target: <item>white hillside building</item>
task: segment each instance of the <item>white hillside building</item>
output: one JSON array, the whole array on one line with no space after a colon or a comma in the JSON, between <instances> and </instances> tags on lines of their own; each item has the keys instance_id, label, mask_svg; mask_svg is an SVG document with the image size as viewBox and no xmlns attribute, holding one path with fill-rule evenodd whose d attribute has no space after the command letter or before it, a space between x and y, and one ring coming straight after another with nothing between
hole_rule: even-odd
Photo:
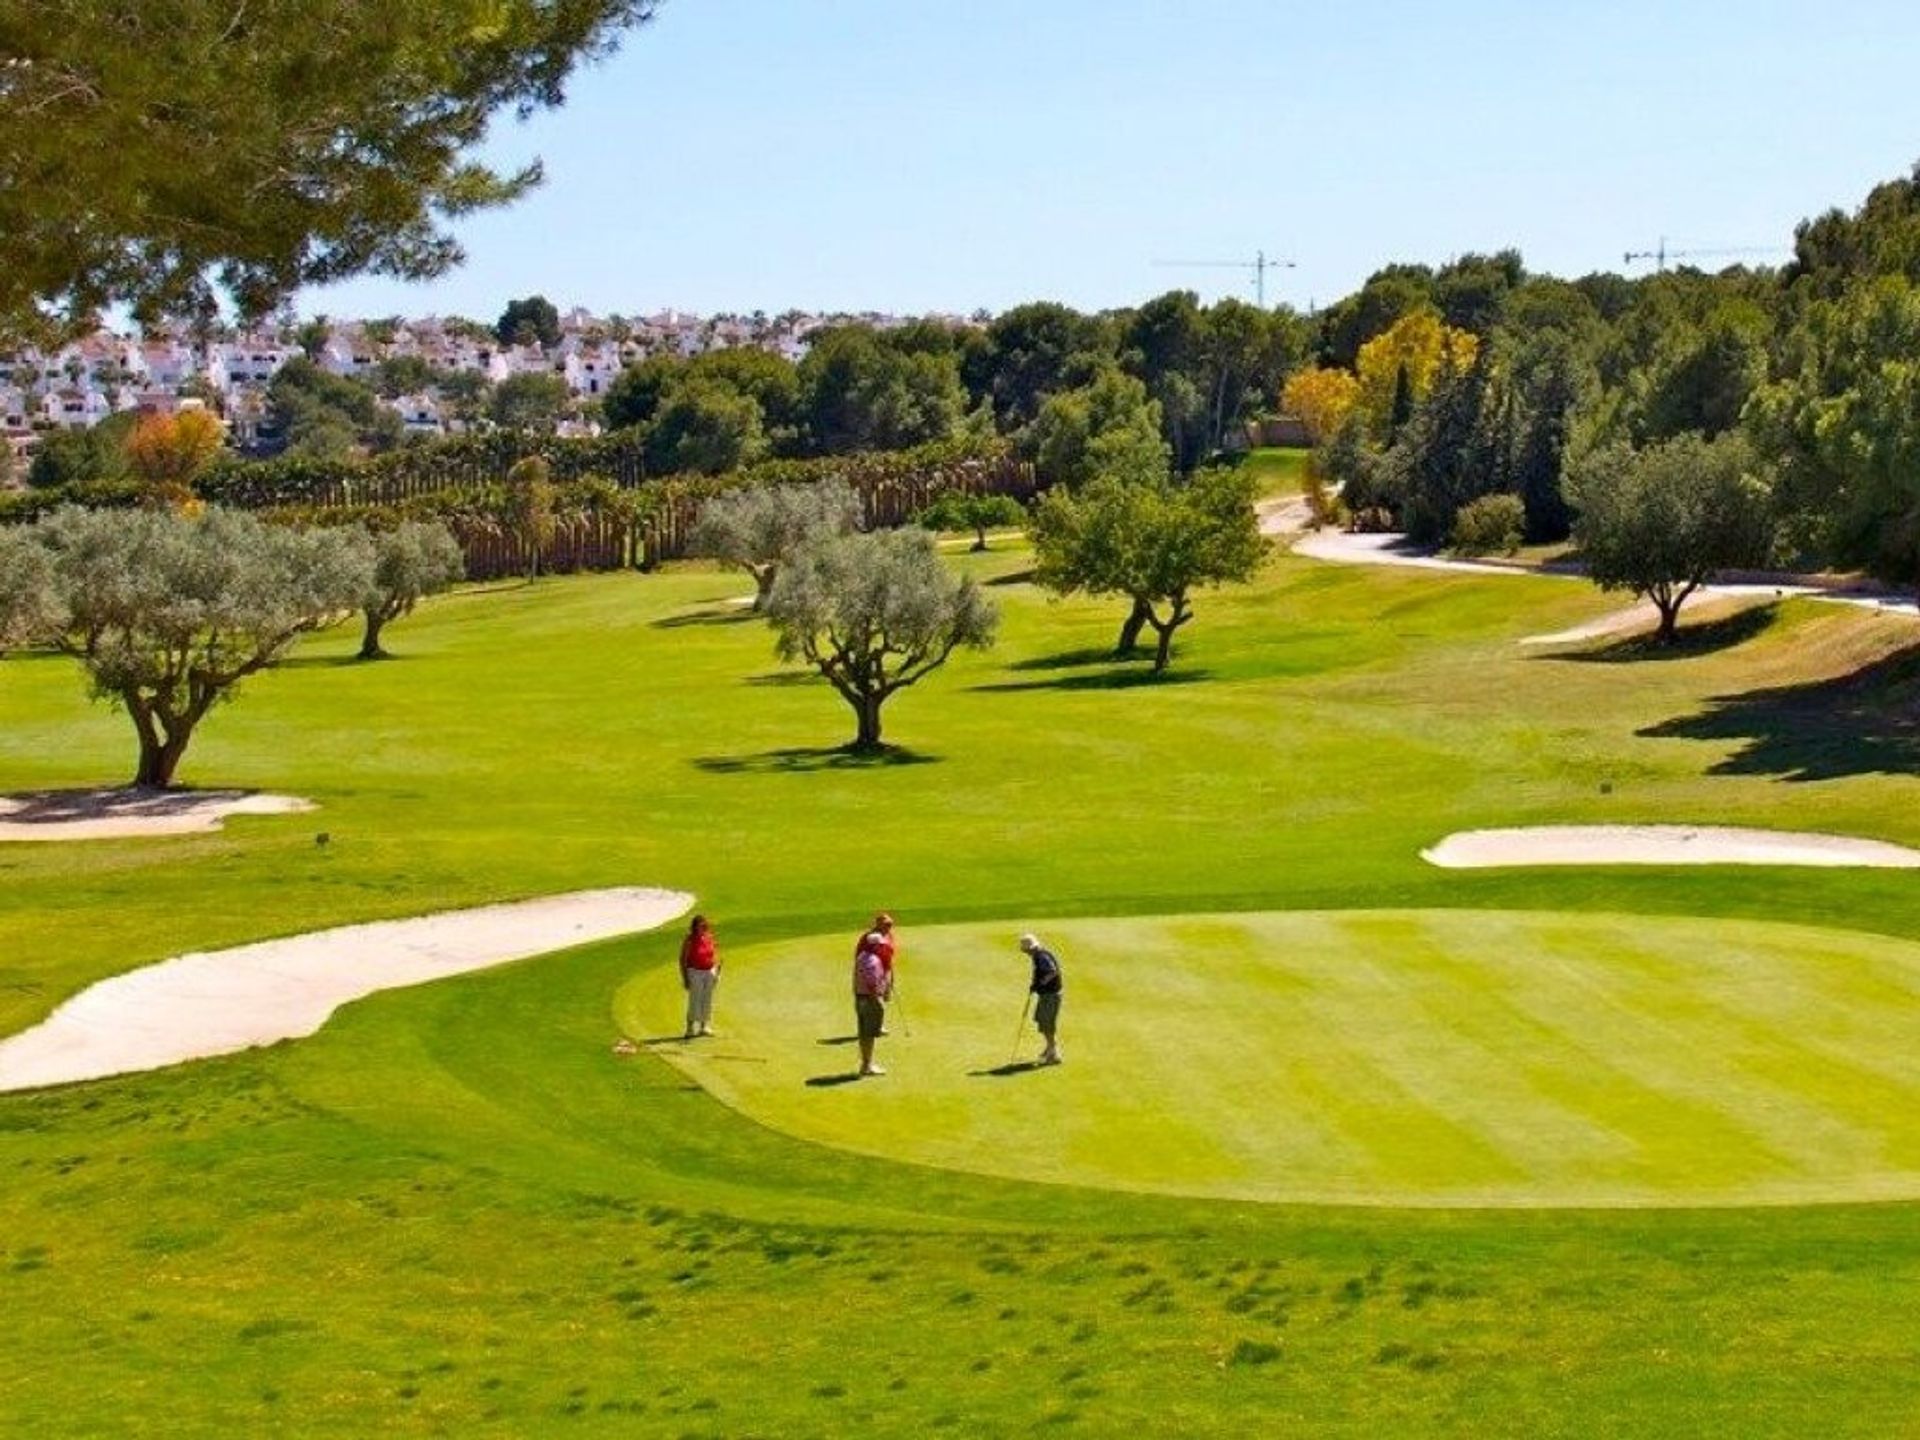
<instances>
[{"instance_id":1,"label":"white hillside building","mask_svg":"<svg viewBox=\"0 0 1920 1440\"><path fill-rule=\"evenodd\" d=\"M94 389L83 389L76 386L63 386L47 394L42 405L42 418L48 424L65 430L90 428L113 413L113 407L104 393Z\"/></svg>"}]
</instances>

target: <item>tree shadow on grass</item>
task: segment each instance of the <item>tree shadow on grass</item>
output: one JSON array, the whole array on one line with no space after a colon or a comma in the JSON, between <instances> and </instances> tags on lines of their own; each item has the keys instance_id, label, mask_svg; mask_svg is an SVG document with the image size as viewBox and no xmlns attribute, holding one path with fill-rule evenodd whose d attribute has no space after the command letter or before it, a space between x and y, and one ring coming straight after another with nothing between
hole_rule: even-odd
<instances>
[{"instance_id":1,"label":"tree shadow on grass","mask_svg":"<svg viewBox=\"0 0 1920 1440\"><path fill-rule=\"evenodd\" d=\"M728 606L682 612L651 621L652 628L667 630L692 627L731 626L749 623L763 618L748 606Z\"/></svg>"},{"instance_id":2,"label":"tree shadow on grass","mask_svg":"<svg viewBox=\"0 0 1920 1440\"><path fill-rule=\"evenodd\" d=\"M988 579L982 583L988 587L1010 587L1033 583L1036 572L1032 567L1008 574Z\"/></svg>"},{"instance_id":3,"label":"tree shadow on grass","mask_svg":"<svg viewBox=\"0 0 1920 1440\"><path fill-rule=\"evenodd\" d=\"M740 683L757 687L784 687L826 683L823 677L813 670L787 670L764 673L747 677Z\"/></svg>"},{"instance_id":4,"label":"tree shadow on grass","mask_svg":"<svg viewBox=\"0 0 1920 1440\"><path fill-rule=\"evenodd\" d=\"M1011 663L1007 668L1017 672L1047 672L1070 669L1078 669L1096 665L1129 663L1116 656L1112 646L1082 649L1029 658Z\"/></svg>"},{"instance_id":5,"label":"tree shadow on grass","mask_svg":"<svg viewBox=\"0 0 1920 1440\"><path fill-rule=\"evenodd\" d=\"M1672 644L1660 644L1652 634L1636 634L1610 640L1591 648L1544 654L1533 658L1584 663L1637 663L1692 659L1735 648L1767 632L1778 620L1778 605L1772 602L1706 622L1682 627Z\"/></svg>"},{"instance_id":6,"label":"tree shadow on grass","mask_svg":"<svg viewBox=\"0 0 1920 1440\"><path fill-rule=\"evenodd\" d=\"M1713 766L1712 774L1769 776L1795 781L1817 781L1869 774L1911 774L1920 768L1920 645L1915 645L1840 678L1715 697L1702 712L1665 721L1637 732L1642 737L1744 742L1742 748Z\"/></svg>"},{"instance_id":7,"label":"tree shadow on grass","mask_svg":"<svg viewBox=\"0 0 1920 1440\"><path fill-rule=\"evenodd\" d=\"M404 659L404 653L390 653L371 658L364 658L357 655L310 656L296 655L277 661L272 668L291 671L308 670L326 670L383 664L389 661Z\"/></svg>"},{"instance_id":8,"label":"tree shadow on grass","mask_svg":"<svg viewBox=\"0 0 1920 1440\"><path fill-rule=\"evenodd\" d=\"M863 770L938 763L941 757L927 755L900 747L885 747L870 752L842 746L830 748L792 748L741 756L703 756L692 760L695 767L710 774L741 774L812 773L831 770Z\"/></svg>"},{"instance_id":9,"label":"tree shadow on grass","mask_svg":"<svg viewBox=\"0 0 1920 1440\"><path fill-rule=\"evenodd\" d=\"M484 596L526 589L530 582L523 576L516 576L511 578L464 584L450 594L456 597L473 596Z\"/></svg>"},{"instance_id":10,"label":"tree shadow on grass","mask_svg":"<svg viewBox=\"0 0 1920 1440\"><path fill-rule=\"evenodd\" d=\"M1202 682L1213 678L1210 670L1175 670L1156 673L1142 664L1128 665L1123 664L1093 673L1043 680L994 682L970 687L974 691L989 693L1011 693L1046 690L1064 693L1178 686Z\"/></svg>"}]
</instances>

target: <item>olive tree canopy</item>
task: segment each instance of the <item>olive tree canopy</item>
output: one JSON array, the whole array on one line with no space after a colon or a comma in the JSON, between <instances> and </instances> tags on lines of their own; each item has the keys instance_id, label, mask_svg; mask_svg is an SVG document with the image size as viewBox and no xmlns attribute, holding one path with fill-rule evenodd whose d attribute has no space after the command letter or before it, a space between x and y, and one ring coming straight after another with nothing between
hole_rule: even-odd
<instances>
[{"instance_id":1,"label":"olive tree canopy","mask_svg":"<svg viewBox=\"0 0 1920 1440\"><path fill-rule=\"evenodd\" d=\"M213 706L232 697L240 681L279 660L298 636L357 613L372 582L372 548L360 529L298 531L269 526L245 514L212 509L194 517L158 510L107 512L67 507L4 542L39 550L36 591L13 605L34 638L78 659L85 669L94 694L126 710L139 737L139 759L134 785L168 787L196 727Z\"/></svg>"},{"instance_id":2,"label":"olive tree canopy","mask_svg":"<svg viewBox=\"0 0 1920 1440\"><path fill-rule=\"evenodd\" d=\"M765 611L782 564L804 546L825 537L854 531L863 517L859 499L851 487L841 480L827 480L816 483L755 486L726 492L704 503L691 535L691 552L747 571L756 579L755 611Z\"/></svg>"},{"instance_id":3,"label":"olive tree canopy","mask_svg":"<svg viewBox=\"0 0 1920 1440\"><path fill-rule=\"evenodd\" d=\"M88 322L97 310L127 304L141 321L167 314L210 315L222 290L244 314L260 314L296 288L370 272L411 279L439 275L462 258L443 221L518 198L541 178L538 164L504 175L470 157L496 114L556 107L576 63L609 53L623 30L650 17L655 0L438 0L426 5L344 0L37 0L0 7L0 229L7 263L0 270L0 345Z\"/></svg>"},{"instance_id":4,"label":"olive tree canopy","mask_svg":"<svg viewBox=\"0 0 1920 1440\"><path fill-rule=\"evenodd\" d=\"M919 530L827 536L804 547L783 566L767 609L781 658L811 663L853 709L858 720L854 751L881 749L881 709L887 699L939 667L961 646L983 649L993 644L997 612L972 577L956 578L941 564L933 538Z\"/></svg>"},{"instance_id":5,"label":"olive tree canopy","mask_svg":"<svg viewBox=\"0 0 1920 1440\"><path fill-rule=\"evenodd\" d=\"M1629 590L1651 602L1660 614L1656 642L1668 644L1676 638L1678 613L1686 600L1718 571L1760 565L1768 559L1775 532L1770 491L1751 444L1734 432L1710 441L1691 433L1636 451L1620 444L1590 452L1568 474L1569 495L1579 512L1573 534L1592 579L1604 590Z\"/></svg>"},{"instance_id":6,"label":"olive tree canopy","mask_svg":"<svg viewBox=\"0 0 1920 1440\"><path fill-rule=\"evenodd\" d=\"M420 599L446 590L465 576L464 556L458 541L442 521L408 521L389 531L377 532L372 535L373 557L368 588L361 602L364 627L359 659L389 658L381 640L386 625L412 612Z\"/></svg>"},{"instance_id":7,"label":"olive tree canopy","mask_svg":"<svg viewBox=\"0 0 1920 1440\"><path fill-rule=\"evenodd\" d=\"M1142 626L1152 626L1158 639L1153 667L1157 673L1168 666L1174 634L1194 617L1190 594L1198 588L1251 579L1266 552L1253 505L1253 480L1238 470L1202 471L1186 484L1137 482L1110 476L1096 481L1076 494L1060 486L1048 491L1036 509L1032 529L1040 584L1059 593L1111 594L1130 598L1133 608L1116 648L1119 656L1131 654Z\"/></svg>"},{"instance_id":8,"label":"olive tree canopy","mask_svg":"<svg viewBox=\"0 0 1920 1440\"><path fill-rule=\"evenodd\" d=\"M0 528L0 652L9 646L46 635L58 614L52 594L50 565L45 549L33 541L25 531L15 528Z\"/></svg>"}]
</instances>

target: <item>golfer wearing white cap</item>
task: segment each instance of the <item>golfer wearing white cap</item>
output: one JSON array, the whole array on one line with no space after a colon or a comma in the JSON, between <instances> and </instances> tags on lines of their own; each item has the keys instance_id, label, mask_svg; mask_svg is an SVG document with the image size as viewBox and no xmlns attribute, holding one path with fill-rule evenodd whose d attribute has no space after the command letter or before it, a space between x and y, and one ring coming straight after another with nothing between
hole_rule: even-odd
<instances>
[{"instance_id":1,"label":"golfer wearing white cap","mask_svg":"<svg viewBox=\"0 0 1920 1440\"><path fill-rule=\"evenodd\" d=\"M1059 960L1034 934L1021 935L1018 943L1032 963L1030 991L1034 997L1034 1018L1036 1027L1046 1041L1039 1059L1040 1065L1057 1065L1063 1062L1057 1039L1058 1019L1062 1001L1063 979Z\"/></svg>"}]
</instances>

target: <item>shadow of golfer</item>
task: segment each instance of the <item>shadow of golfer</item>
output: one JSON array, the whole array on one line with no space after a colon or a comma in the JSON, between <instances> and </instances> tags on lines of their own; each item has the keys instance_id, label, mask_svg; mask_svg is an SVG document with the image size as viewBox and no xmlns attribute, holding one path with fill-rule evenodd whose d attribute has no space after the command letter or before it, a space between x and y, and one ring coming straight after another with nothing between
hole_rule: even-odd
<instances>
[{"instance_id":1,"label":"shadow of golfer","mask_svg":"<svg viewBox=\"0 0 1920 1440\"><path fill-rule=\"evenodd\" d=\"M810 1077L805 1082L806 1086L813 1088L826 1088L842 1086L858 1081L862 1077L858 1071Z\"/></svg>"},{"instance_id":2,"label":"shadow of golfer","mask_svg":"<svg viewBox=\"0 0 1920 1440\"><path fill-rule=\"evenodd\" d=\"M1015 1061L988 1069L981 1069L968 1072L970 1078L1005 1078L1019 1075L1045 1068L1035 1061Z\"/></svg>"},{"instance_id":3,"label":"shadow of golfer","mask_svg":"<svg viewBox=\"0 0 1920 1440\"><path fill-rule=\"evenodd\" d=\"M817 1039L816 1044L824 1046L843 1046L856 1044L859 1038L854 1035L843 1035Z\"/></svg>"}]
</instances>

